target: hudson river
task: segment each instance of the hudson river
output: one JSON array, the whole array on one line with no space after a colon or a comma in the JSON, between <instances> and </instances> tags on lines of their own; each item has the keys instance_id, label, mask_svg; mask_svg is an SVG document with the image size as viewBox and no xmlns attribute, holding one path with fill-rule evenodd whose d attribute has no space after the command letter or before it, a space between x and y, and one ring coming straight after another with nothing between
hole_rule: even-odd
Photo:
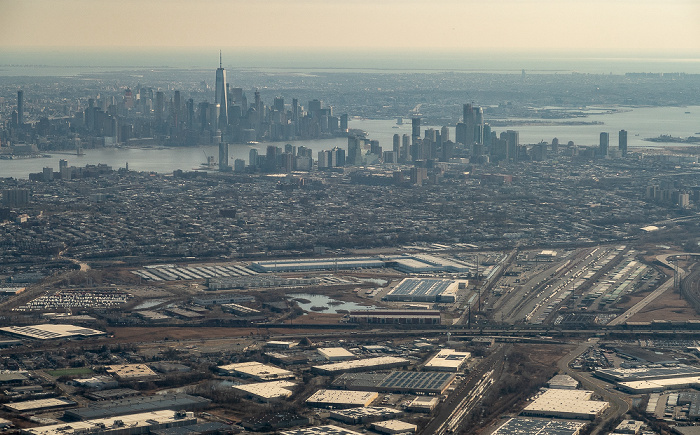
<instances>
[{"instance_id":1,"label":"hudson river","mask_svg":"<svg viewBox=\"0 0 700 435\"><path fill-rule=\"evenodd\" d=\"M700 106L686 107L664 107L624 108L616 113L593 114L585 118L577 118L573 121L602 122L602 125L516 125L492 128L496 133L510 128L519 131L520 144L538 143L542 140L550 142L556 136L563 145L572 140L578 145L598 145L600 131L610 132L610 147L617 146L618 131L624 129L628 131L628 144L630 148L656 148L674 144L665 144L645 141L641 139L663 135L686 137L700 133ZM39 158L12 160L0 160L0 177L28 178L29 172L40 172L44 166L58 169L58 160L64 158L73 166L103 163L111 166L115 169L125 166L128 161L130 170L169 173L176 169L191 170L206 161L206 156L218 156L218 149L213 145L191 148L114 148L86 149L83 156L48 152L52 158ZM411 119L404 119L404 125L396 125L396 120L371 120L351 119L348 127L366 131L369 139L377 139L385 150L391 150L393 134L411 134ZM314 160L318 151L337 147L347 148L347 140L343 138L290 142L296 146L305 146L314 150ZM268 142L255 145L231 145L229 155L232 163L234 159L243 159L248 163L249 150L254 147L263 155ZM450 126L450 138L454 141L454 126ZM284 148L285 142L273 143ZM442 126L424 126L421 128L438 128Z\"/></svg>"}]
</instances>

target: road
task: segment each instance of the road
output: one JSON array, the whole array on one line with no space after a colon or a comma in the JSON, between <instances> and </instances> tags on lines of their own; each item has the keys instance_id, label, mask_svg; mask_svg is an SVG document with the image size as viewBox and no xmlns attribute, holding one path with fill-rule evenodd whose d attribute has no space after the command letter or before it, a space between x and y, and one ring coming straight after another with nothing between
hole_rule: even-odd
<instances>
[{"instance_id":1,"label":"road","mask_svg":"<svg viewBox=\"0 0 700 435\"><path fill-rule=\"evenodd\" d=\"M578 346L567 355L559 360L557 364L559 369L559 373L570 376L578 381L583 389L592 391L606 401L610 403L610 407L606 410L600 423L594 430L593 434L602 434L602 428L607 422L625 414L629 411L631 405L627 402L625 394L612 389L610 384L594 377L588 373L577 372L570 369L570 364L575 358L583 353L590 348L597 346L599 340L596 338L591 338Z\"/></svg>"}]
</instances>

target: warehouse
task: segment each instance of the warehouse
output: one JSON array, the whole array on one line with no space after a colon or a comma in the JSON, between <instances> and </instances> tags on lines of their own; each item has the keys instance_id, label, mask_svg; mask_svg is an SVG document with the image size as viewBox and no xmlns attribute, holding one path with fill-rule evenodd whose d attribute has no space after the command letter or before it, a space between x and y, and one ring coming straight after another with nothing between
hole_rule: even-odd
<instances>
[{"instance_id":1,"label":"warehouse","mask_svg":"<svg viewBox=\"0 0 700 435\"><path fill-rule=\"evenodd\" d=\"M342 408L365 407L372 403L379 396L377 392L361 391L331 390L321 389L306 400L306 403L311 406L330 408Z\"/></svg>"},{"instance_id":2,"label":"warehouse","mask_svg":"<svg viewBox=\"0 0 700 435\"><path fill-rule=\"evenodd\" d=\"M294 378L294 374L290 371L286 370L270 365L263 364L258 362L245 362L219 366L218 369L224 373L230 375L235 375L252 378L259 381L265 381L286 379L290 379Z\"/></svg>"},{"instance_id":3,"label":"warehouse","mask_svg":"<svg viewBox=\"0 0 700 435\"><path fill-rule=\"evenodd\" d=\"M64 418L76 421L82 421L105 418L138 413L151 412L171 409L184 410L196 410L208 407L211 401L201 397L184 394L165 394L161 395L132 397L123 399L101 402L82 408L68 410L64 412Z\"/></svg>"},{"instance_id":4,"label":"warehouse","mask_svg":"<svg viewBox=\"0 0 700 435\"><path fill-rule=\"evenodd\" d=\"M312 370L317 373L328 375L336 375L344 373L379 370L387 369L409 365L410 361L404 358L383 356L350 361L341 362L317 366L313 366Z\"/></svg>"},{"instance_id":5,"label":"warehouse","mask_svg":"<svg viewBox=\"0 0 700 435\"><path fill-rule=\"evenodd\" d=\"M426 324L437 325L441 323L441 318L440 311L434 310L415 309L405 310L358 310L350 311L348 315L351 322L356 323L400 324Z\"/></svg>"},{"instance_id":6,"label":"warehouse","mask_svg":"<svg viewBox=\"0 0 700 435\"><path fill-rule=\"evenodd\" d=\"M384 373L371 374L357 373L347 373L342 375L332 382L333 388L355 389L387 393L408 394L420 394L437 395L442 394L446 391L456 378L455 373L437 372L394 371L388 374Z\"/></svg>"},{"instance_id":7,"label":"warehouse","mask_svg":"<svg viewBox=\"0 0 700 435\"><path fill-rule=\"evenodd\" d=\"M22 326L13 326L0 328L0 330L9 334L21 336L27 338L42 340L69 338L77 338L106 335L106 333L101 331L67 324L40 324L42 325Z\"/></svg>"},{"instance_id":8,"label":"warehouse","mask_svg":"<svg viewBox=\"0 0 700 435\"><path fill-rule=\"evenodd\" d=\"M80 422L65 423L53 425L22 429L22 434L29 435L77 435L87 433L98 435L136 435L150 432L151 430L174 427L179 427L196 424L197 420L192 413L184 413L171 410L163 410L151 412L126 415L105 419L98 419Z\"/></svg>"},{"instance_id":9,"label":"warehouse","mask_svg":"<svg viewBox=\"0 0 700 435\"><path fill-rule=\"evenodd\" d=\"M97 389L98 390L116 388L118 387L118 383L113 377L109 376L94 376L94 377L82 379L77 379L73 381L75 385L85 388Z\"/></svg>"},{"instance_id":10,"label":"warehouse","mask_svg":"<svg viewBox=\"0 0 700 435\"><path fill-rule=\"evenodd\" d=\"M410 411L417 412L430 413L436 408L439 403L440 399L438 397L434 397L418 396L408 405L407 409Z\"/></svg>"},{"instance_id":11,"label":"warehouse","mask_svg":"<svg viewBox=\"0 0 700 435\"><path fill-rule=\"evenodd\" d=\"M287 431L281 432L281 435L361 435L360 433L347 429L331 425L321 426L309 428L298 429Z\"/></svg>"},{"instance_id":12,"label":"warehouse","mask_svg":"<svg viewBox=\"0 0 700 435\"><path fill-rule=\"evenodd\" d=\"M107 372L121 381L144 380L157 378L159 376L145 364L126 364L122 365L114 365L106 366L106 370Z\"/></svg>"},{"instance_id":13,"label":"warehouse","mask_svg":"<svg viewBox=\"0 0 700 435\"><path fill-rule=\"evenodd\" d=\"M495 431L492 435L519 435L523 434L532 435L549 435L553 434L562 435L578 435L587 423L572 421L554 420L548 419L544 420L516 417L509 420Z\"/></svg>"},{"instance_id":14,"label":"warehouse","mask_svg":"<svg viewBox=\"0 0 700 435\"><path fill-rule=\"evenodd\" d=\"M592 391L577 390L568 390L550 389L545 391L539 396L523 410L522 415L528 416L581 419L594 419L609 407L608 402L590 400L593 393Z\"/></svg>"},{"instance_id":15,"label":"warehouse","mask_svg":"<svg viewBox=\"0 0 700 435\"><path fill-rule=\"evenodd\" d=\"M623 382L662 379L679 378L696 377L700 377L700 368L680 364L676 366L667 367L663 366L645 367L625 369L599 369L594 372L595 376L610 382Z\"/></svg>"},{"instance_id":16,"label":"warehouse","mask_svg":"<svg viewBox=\"0 0 700 435\"><path fill-rule=\"evenodd\" d=\"M415 433L417 430L417 425L405 422L398 420L388 420L390 421L380 422L372 424L372 428L376 431L381 433L392 434L398 434Z\"/></svg>"},{"instance_id":17,"label":"warehouse","mask_svg":"<svg viewBox=\"0 0 700 435\"><path fill-rule=\"evenodd\" d=\"M335 347L331 348L317 348L318 353L322 356L327 360L332 362L349 360L351 359L355 359L356 355L341 347Z\"/></svg>"},{"instance_id":18,"label":"warehouse","mask_svg":"<svg viewBox=\"0 0 700 435\"><path fill-rule=\"evenodd\" d=\"M78 405L73 401L58 397L60 398L50 398L9 403L4 404L5 408L10 411L23 413L28 412L53 410L58 409L65 408Z\"/></svg>"},{"instance_id":19,"label":"warehouse","mask_svg":"<svg viewBox=\"0 0 700 435\"><path fill-rule=\"evenodd\" d=\"M392 267L402 272L411 274L424 273L435 273L439 272L458 273L467 273L470 269L468 265L456 260L424 254L414 254L416 255L393 257L387 258L388 266Z\"/></svg>"},{"instance_id":20,"label":"warehouse","mask_svg":"<svg viewBox=\"0 0 700 435\"><path fill-rule=\"evenodd\" d=\"M458 281L446 279L424 278L405 278L384 297L385 300L390 301L425 302L436 302L451 303L455 302L459 285Z\"/></svg>"},{"instance_id":21,"label":"warehouse","mask_svg":"<svg viewBox=\"0 0 700 435\"><path fill-rule=\"evenodd\" d=\"M240 385L234 385L233 389L261 401L266 402L273 400L291 397L293 393L292 389L297 385L293 382L282 380L280 381L275 381L255 383Z\"/></svg>"},{"instance_id":22,"label":"warehouse","mask_svg":"<svg viewBox=\"0 0 700 435\"><path fill-rule=\"evenodd\" d=\"M456 372L461 371L471 356L470 352L458 352L454 349L442 349L424 365L425 370L441 371Z\"/></svg>"},{"instance_id":23,"label":"warehouse","mask_svg":"<svg viewBox=\"0 0 700 435\"><path fill-rule=\"evenodd\" d=\"M255 262L250 265L250 269L261 273L278 272L312 271L323 270L345 270L371 268L381 268L385 267L385 262L381 259L377 257L347 257L345 258L337 258L298 260L289 260L269 261Z\"/></svg>"},{"instance_id":24,"label":"warehouse","mask_svg":"<svg viewBox=\"0 0 700 435\"><path fill-rule=\"evenodd\" d=\"M340 410L334 410L330 412L330 418L348 424L360 424L370 422L392 419L399 417L403 414L401 411L391 408L385 407L359 407Z\"/></svg>"}]
</instances>

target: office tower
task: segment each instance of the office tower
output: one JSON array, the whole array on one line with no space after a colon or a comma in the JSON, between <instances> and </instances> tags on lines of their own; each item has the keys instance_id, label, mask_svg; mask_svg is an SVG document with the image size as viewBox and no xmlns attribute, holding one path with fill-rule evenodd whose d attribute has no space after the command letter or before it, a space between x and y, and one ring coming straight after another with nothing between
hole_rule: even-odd
<instances>
[{"instance_id":1,"label":"office tower","mask_svg":"<svg viewBox=\"0 0 700 435\"><path fill-rule=\"evenodd\" d=\"M492 137L492 132L491 128L489 124L484 124L483 129L483 137L482 144L486 146L490 146L491 145Z\"/></svg>"},{"instance_id":2,"label":"office tower","mask_svg":"<svg viewBox=\"0 0 700 435\"><path fill-rule=\"evenodd\" d=\"M605 132L601 132L600 134L599 151L600 156L604 158L608 156L609 148L609 133Z\"/></svg>"},{"instance_id":3,"label":"office tower","mask_svg":"<svg viewBox=\"0 0 700 435\"><path fill-rule=\"evenodd\" d=\"M274 100L273 106L274 110L278 111L279 112L284 112L284 98L280 97L275 97Z\"/></svg>"},{"instance_id":4,"label":"office tower","mask_svg":"<svg viewBox=\"0 0 700 435\"><path fill-rule=\"evenodd\" d=\"M402 137L402 144L399 157L399 162L402 163L406 163L409 159L410 152L411 142L410 136L408 134L404 134Z\"/></svg>"},{"instance_id":5,"label":"office tower","mask_svg":"<svg viewBox=\"0 0 700 435\"><path fill-rule=\"evenodd\" d=\"M222 141L219 145L219 171L229 171L229 145L226 141Z\"/></svg>"},{"instance_id":6,"label":"office tower","mask_svg":"<svg viewBox=\"0 0 700 435\"><path fill-rule=\"evenodd\" d=\"M480 107L476 107L473 109L474 119L475 117L474 126L474 136L473 138L475 143L482 144L484 139L484 132L483 134L484 126L483 109Z\"/></svg>"},{"instance_id":7,"label":"office tower","mask_svg":"<svg viewBox=\"0 0 700 435\"><path fill-rule=\"evenodd\" d=\"M258 164L258 150L254 148L252 148L249 152L249 166L256 168Z\"/></svg>"},{"instance_id":8,"label":"office tower","mask_svg":"<svg viewBox=\"0 0 700 435\"><path fill-rule=\"evenodd\" d=\"M155 110L155 119L157 124L160 125L163 119L164 103L164 93L161 91L156 91L156 102L154 112Z\"/></svg>"},{"instance_id":9,"label":"office tower","mask_svg":"<svg viewBox=\"0 0 700 435\"><path fill-rule=\"evenodd\" d=\"M362 164L362 141L359 137L351 136L348 139L348 151L346 161L349 166Z\"/></svg>"},{"instance_id":10,"label":"office tower","mask_svg":"<svg viewBox=\"0 0 700 435\"><path fill-rule=\"evenodd\" d=\"M220 67L216 71L215 94L215 103L220 105L218 117L218 125L223 131L228 124L228 107L226 85L226 73L222 65L221 51L220 53Z\"/></svg>"},{"instance_id":11,"label":"office tower","mask_svg":"<svg viewBox=\"0 0 700 435\"><path fill-rule=\"evenodd\" d=\"M234 172L240 173L245 171L245 160L241 159L235 159L234 162Z\"/></svg>"},{"instance_id":12,"label":"office tower","mask_svg":"<svg viewBox=\"0 0 700 435\"><path fill-rule=\"evenodd\" d=\"M456 142L463 145L467 145L469 143L467 139L467 127L466 123L461 122L463 123L457 123L456 127L455 138Z\"/></svg>"},{"instance_id":13,"label":"office tower","mask_svg":"<svg viewBox=\"0 0 700 435\"><path fill-rule=\"evenodd\" d=\"M412 118L412 141L414 142L419 139L420 139L421 135L421 131L420 133L421 127L421 122L419 117L416 117Z\"/></svg>"},{"instance_id":14,"label":"office tower","mask_svg":"<svg viewBox=\"0 0 700 435\"><path fill-rule=\"evenodd\" d=\"M343 132L347 132L348 128L348 115L346 114L342 114L340 117L339 124L340 122L340 130Z\"/></svg>"},{"instance_id":15,"label":"office tower","mask_svg":"<svg viewBox=\"0 0 700 435\"><path fill-rule=\"evenodd\" d=\"M181 93L178 89L174 92L173 107L173 113L174 117L173 119L173 123L177 128L178 126L180 121L181 105Z\"/></svg>"},{"instance_id":16,"label":"office tower","mask_svg":"<svg viewBox=\"0 0 700 435\"><path fill-rule=\"evenodd\" d=\"M450 140L449 131L449 130L447 126L443 126L441 129L440 134L442 143L444 143Z\"/></svg>"},{"instance_id":17,"label":"office tower","mask_svg":"<svg viewBox=\"0 0 700 435\"><path fill-rule=\"evenodd\" d=\"M331 151L331 159L334 165L334 166L339 167L345 166L346 160L346 154L344 149L336 147L334 147Z\"/></svg>"},{"instance_id":18,"label":"office tower","mask_svg":"<svg viewBox=\"0 0 700 435\"><path fill-rule=\"evenodd\" d=\"M297 98L293 98L292 103L292 121L296 122L299 118L299 107L298 100Z\"/></svg>"},{"instance_id":19,"label":"office tower","mask_svg":"<svg viewBox=\"0 0 700 435\"><path fill-rule=\"evenodd\" d=\"M394 134L393 136L392 149L396 154L396 156L399 156L400 152L400 138L399 134Z\"/></svg>"},{"instance_id":20,"label":"office tower","mask_svg":"<svg viewBox=\"0 0 700 435\"><path fill-rule=\"evenodd\" d=\"M186 105L186 109L187 113L186 118L186 124L188 129L193 129L194 127L194 118L195 120L194 111L194 102L192 98L191 98L187 100Z\"/></svg>"},{"instance_id":21,"label":"office tower","mask_svg":"<svg viewBox=\"0 0 700 435\"><path fill-rule=\"evenodd\" d=\"M463 104L463 122L466 126L465 135L466 141L462 144L470 146L474 140L475 134L475 129L476 117L473 108L471 104Z\"/></svg>"},{"instance_id":22,"label":"office tower","mask_svg":"<svg viewBox=\"0 0 700 435\"><path fill-rule=\"evenodd\" d=\"M620 130L619 133L619 146L618 146L622 157L625 157L627 154L627 131L625 130Z\"/></svg>"},{"instance_id":23,"label":"office tower","mask_svg":"<svg viewBox=\"0 0 700 435\"><path fill-rule=\"evenodd\" d=\"M308 111L312 116L312 117L316 118L321 110L322 106L322 101L316 99L314 100L309 101L308 106Z\"/></svg>"},{"instance_id":24,"label":"office tower","mask_svg":"<svg viewBox=\"0 0 700 435\"><path fill-rule=\"evenodd\" d=\"M23 126L24 124L24 109L23 96L23 92L22 90L18 90L17 95L17 125L19 126Z\"/></svg>"},{"instance_id":25,"label":"office tower","mask_svg":"<svg viewBox=\"0 0 700 435\"><path fill-rule=\"evenodd\" d=\"M505 159L512 161L518 161L519 132L512 130L508 130L505 132L501 133L501 139L505 140L506 144L506 152Z\"/></svg>"}]
</instances>

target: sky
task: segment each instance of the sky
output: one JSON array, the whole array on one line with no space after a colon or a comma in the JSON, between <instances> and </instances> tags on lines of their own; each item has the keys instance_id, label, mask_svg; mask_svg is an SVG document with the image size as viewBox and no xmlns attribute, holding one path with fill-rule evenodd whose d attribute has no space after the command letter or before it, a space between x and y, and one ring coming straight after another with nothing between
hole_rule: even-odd
<instances>
[{"instance_id":1,"label":"sky","mask_svg":"<svg viewBox=\"0 0 700 435\"><path fill-rule=\"evenodd\" d=\"M677 53L700 56L700 0L344 0L0 0L0 50L31 49L95 49L185 47L229 48L263 50L296 49L319 50L344 48L360 50L431 49L478 51L629 53L634 55Z\"/></svg>"}]
</instances>

